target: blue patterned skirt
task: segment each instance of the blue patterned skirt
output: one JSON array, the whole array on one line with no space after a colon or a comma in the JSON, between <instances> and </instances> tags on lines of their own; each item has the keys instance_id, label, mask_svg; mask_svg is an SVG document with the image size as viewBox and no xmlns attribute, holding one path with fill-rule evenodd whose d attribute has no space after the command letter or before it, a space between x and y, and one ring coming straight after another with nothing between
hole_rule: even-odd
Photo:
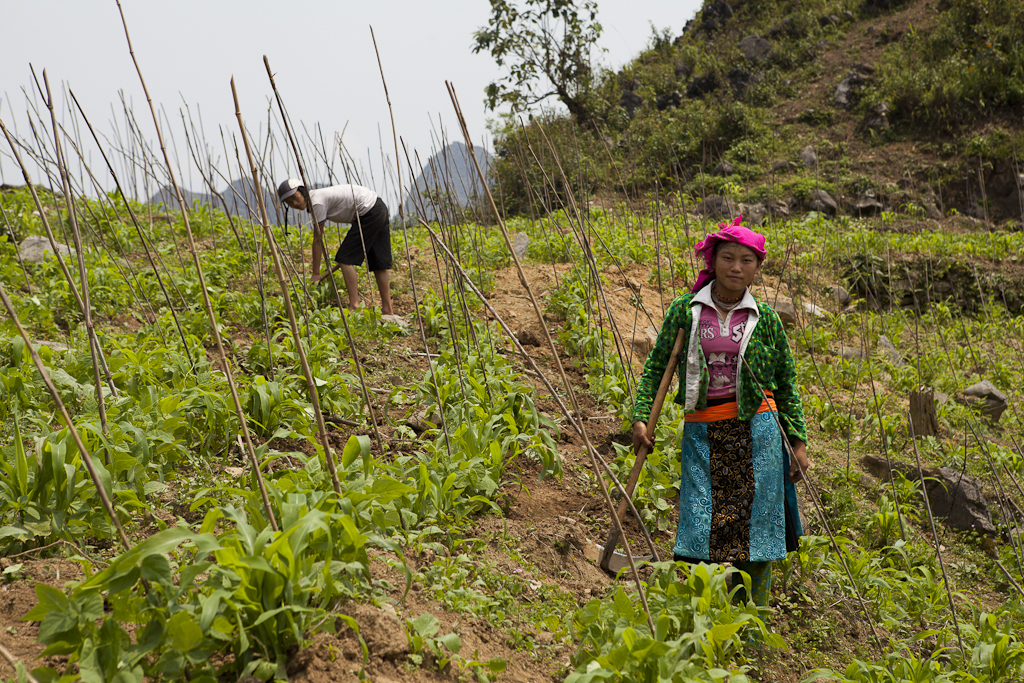
<instances>
[{"instance_id":1,"label":"blue patterned skirt","mask_svg":"<svg viewBox=\"0 0 1024 683\"><path fill-rule=\"evenodd\" d=\"M675 555L715 562L768 561L783 559L787 554L786 531L786 512L788 456L784 449L775 417L769 412L757 413L749 422L734 418L708 422L686 422L683 430L681 450L680 515L674 550ZM799 516L795 507L795 488L789 483L794 515L799 536Z\"/></svg>"}]
</instances>

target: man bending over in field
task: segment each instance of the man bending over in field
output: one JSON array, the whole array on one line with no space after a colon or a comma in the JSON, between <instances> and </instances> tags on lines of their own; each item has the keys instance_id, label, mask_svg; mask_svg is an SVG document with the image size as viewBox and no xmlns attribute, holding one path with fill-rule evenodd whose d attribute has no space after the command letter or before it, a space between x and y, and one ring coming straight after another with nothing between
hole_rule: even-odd
<instances>
[{"instance_id":1,"label":"man bending over in field","mask_svg":"<svg viewBox=\"0 0 1024 683\"><path fill-rule=\"evenodd\" d=\"M369 270L373 273L382 300L381 316L393 316L389 271L392 265L389 211L383 200L372 190L361 186L346 184L311 190L302 185L300 180L290 178L279 185L278 196L287 205L300 211L311 211L316 223L313 239L311 282L316 283L340 266L348 294L350 310L360 306L357 286L358 278L356 267L362 264L365 256ZM327 220L339 223L351 223L350 228L335 255L336 266L320 275L321 260L325 247L323 241L323 226Z\"/></svg>"}]
</instances>

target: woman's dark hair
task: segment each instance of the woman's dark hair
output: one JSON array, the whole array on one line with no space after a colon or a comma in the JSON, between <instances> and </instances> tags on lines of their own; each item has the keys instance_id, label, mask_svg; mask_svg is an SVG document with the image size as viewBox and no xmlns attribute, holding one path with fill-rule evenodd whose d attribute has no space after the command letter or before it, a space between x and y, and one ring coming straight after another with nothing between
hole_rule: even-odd
<instances>
[{"instance_id":1,"label":"woman's dark hair","mask_svg":"<svg viewBox=\"0 0 1024 683\"><path fill-rule=\"evenodd\" d=\"M297 192L301 193L305 199L306 207L306 211L312 213L312 206L310 197L308 189L304 186L297 187Z\"/></svg>"}]
</instances>

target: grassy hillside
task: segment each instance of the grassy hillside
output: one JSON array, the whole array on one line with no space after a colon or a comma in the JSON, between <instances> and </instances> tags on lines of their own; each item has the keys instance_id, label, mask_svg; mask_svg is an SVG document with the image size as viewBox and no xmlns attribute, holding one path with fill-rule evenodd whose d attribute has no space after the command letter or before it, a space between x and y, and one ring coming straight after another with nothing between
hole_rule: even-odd
<instances>
[{"instance_id":1,"label":"grassy hillside","mask_svg":"<svg viewBox=\"0 0 1024 683\"><path fill-rule=\"evenodd\" d=\"M551 156L537 129L543 126L562 159L572 159L563 179L552 165L547 174L592 196L646 197L680 191L679 201L695 203L714 193L747 204L763 202L767 211L782 215L807 211L812 189L825 189L837 203L839 213L857 216L883 212L918 212L936 218L955 213L1018 230L1022 219L1020 155L1024 150L1024 58L1017 47L1024 36L1024 8L1013 0L888 1L884 0L758 0L730 3L710 1L678 36L671 27L653 35L649 48L616 72L606 72L589 103L593 121L584 129L559 116L534 118L525 130L511 124L497 144L499 171L508 206L525 213L538 202L524 182L538 180L521 170ZM799 153L809 145L817 161L805 162Z\"/></svg>"}]
</instances>

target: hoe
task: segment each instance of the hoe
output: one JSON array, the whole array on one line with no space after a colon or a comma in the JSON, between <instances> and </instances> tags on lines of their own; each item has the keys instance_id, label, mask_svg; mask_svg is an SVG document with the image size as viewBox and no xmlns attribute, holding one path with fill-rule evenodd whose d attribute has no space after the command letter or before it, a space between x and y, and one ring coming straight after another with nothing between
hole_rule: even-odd
<instances>
[{"instance_id":1,"label":"hoe","mask_svg":"<svg viewBox=\"0 0 1024 683\"><path fill-rule=\"evenodd\" d=\"M647 433L652 440L660 413L678 364L684 337L684 331L682 326L678 333L656 395L647 424ZM599 566L607 572L616 573L628 565L628 559L626 555L615 551L619 539L616 527L613 523L605 543L601 550ZM641 445L637 453L635 462L624 488L626 496L631 497L637 483L649 450L647 446ZM628 501L624 498L620 503L616 512L618 519L622 520L628 506ZM653 556L637 556L633 559L640 562L652 560ZM639 524L644 523L638 519Z\"/></svg>"}]
</instances>

